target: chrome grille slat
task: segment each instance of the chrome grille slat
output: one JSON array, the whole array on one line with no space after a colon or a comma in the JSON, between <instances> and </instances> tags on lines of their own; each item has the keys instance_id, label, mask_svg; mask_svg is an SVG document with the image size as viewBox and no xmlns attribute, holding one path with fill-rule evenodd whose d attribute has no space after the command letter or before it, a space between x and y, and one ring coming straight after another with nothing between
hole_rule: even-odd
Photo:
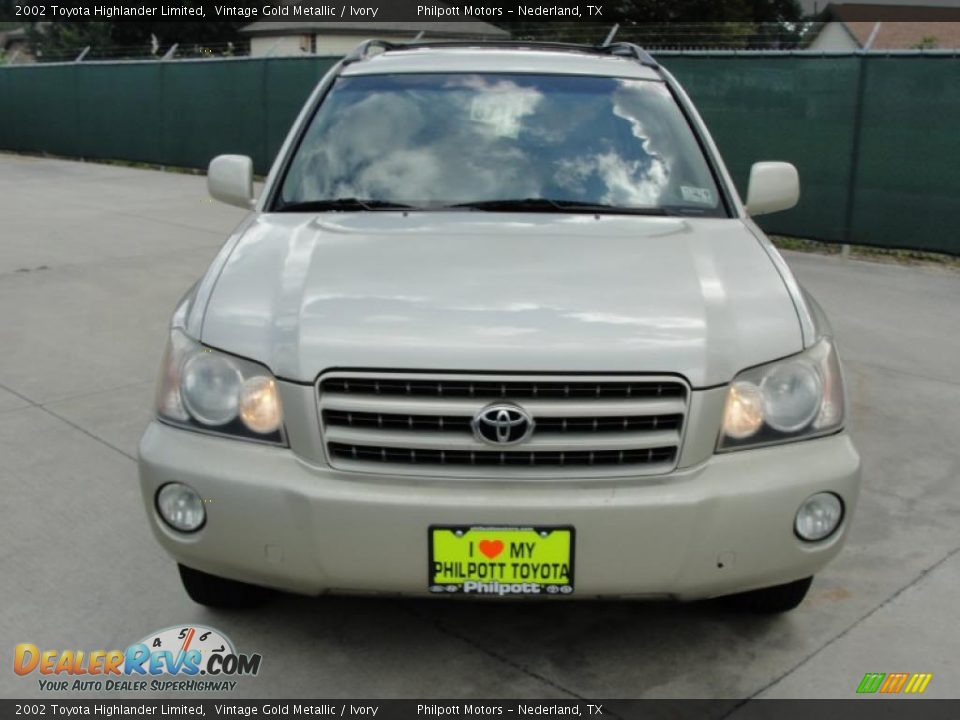
<instances>
[{"instance_id":1,"label":"chrome grille slat","mask_svg":"<svg viewBox=\"0 0 960 720\"><path fill-rule=\"evenodd\" d=\"M329 460L334 467L377 473L475 477L518 476L543 478L662 474L673 470L679 456L690 393L686 383L673 377L532 377L519 375L487 376L444 374L336 371L325 374L317 384L321 424ZM534 434L515 445L496 446L475 437L470 420L484 408L497 401L520 404L534 419Z\"/></svg>"},{"instance_id":2,"label":"chrome grille slat","mask_svg":"<svg viewBox=\"0 0 960 720\"><path fill-rule=\"evenodd\" d=\"M438 398L434 395L416 398L358 393L354 394L324 391L322 398L324 409L358 412L362 411L389 414L464 416L472 417L477 411L490 403L491 399ZM549 417L639 416L685 414L686 403L684 398L664 399L638 398L631 400L594 399L580 400L556 400L514 399L536 418Z\"/></svg>"},{"instance_id":3,"label":"chrome grille slat","mask_svg":"<svg viewBox=\"0 0 960 720\"><path fill-rule=\"evenodd\" d=\"M672 462L676 451L676 447L652 448L647 450L540 452L514 451L431 451L365 446L353 446L330 443L329 448L334 458L349 457L370 462L420 464L522 466L530 464L559 466L644 464Z\"/></svg>"},{"instance_id":4,"label":"chrome grille slat","mask_svg":"<svg viewBox=\"0 0 960 720\"><path fill-rule=\"evenodd\" d=\"M390 430L417 430L468 433L472 434L470 420L474 413L461 416L445 415L413 415L341 411L325 409L323 413L324 424L329 427L340 426L367 428L386 428ZM663 429L668 430L680 428L684 416L680 414L662 416L584 417L563 418L537 416L537 433L598 432L622 432Z\"/></svg>"},{"instance_id":5,"label":"chrome grille slat","mask_svg":"<svg viewBox=\"0 0 960 720\"><path fill-rule=\"evenodd\" d=\"M585 382L541 380L521 382L453 380L443 381L443 397L477 397L493 400L509 400L518 401L531 398L584 397L619 398L658 397L686 397L686 387L678 381L630 381ZM378 387L381 394L437 396L437 380L388 379L326 378L321 381L322 392L365 393L375 394Z\"/></svg>"},{"instance_id":6,"label":"chrome grille slat","mask_svg":"<svg viewBox=\"0 0 960 720\"><path fill-rule=\"evenodd\" d=\"M429 431L412 432L401 430L382 431L378 429L365 429L342 426L327 426L325 436L326 442L346 445L381 446L390 448L464 450L496 450L497 448L474 438L472 434ZM534 432L533 436L519 445L510 447L533 451L562 451L579 448L601 450L628 449L632 450L647 449L651 447L678 446L679 434L674 430L654 432L620 433L552 433Z\"/></svg>"}]
</instances>

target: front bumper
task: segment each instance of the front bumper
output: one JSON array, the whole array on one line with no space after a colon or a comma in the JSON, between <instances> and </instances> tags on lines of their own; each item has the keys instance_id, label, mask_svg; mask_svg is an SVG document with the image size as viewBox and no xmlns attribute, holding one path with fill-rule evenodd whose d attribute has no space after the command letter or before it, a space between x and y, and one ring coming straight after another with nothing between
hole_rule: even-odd
<instances>
[{"instance_id":1,"label":"front bumper","mask_svg":"<svg viewBox=\"0 0 960 720\"><path fill-rule=\"evenodd\" d=\"M574 526L576 530L576 591L574 597L649 597L704 598L788 582L814 574L839 552L858 496L860 459L847 434L772 447L711 456L706 462L660 477L623 481L543 482L487 482L459 479L422 481L384 475L368 476L307 464L290 450L203 435L152 422L141 440L139 464L142 494L156 539L180 563L212 574L301 593L374 593L427 594L428 525ZM208 521L200 531L189 536L172 531L159 519L153 502L158 488L171 480L191 484L207 501ZM814 544L801 541L793 533L794 514L808 495L827 490L840 495L847 509L842 526L832 537Z\"/></svg>"}]
</instances>

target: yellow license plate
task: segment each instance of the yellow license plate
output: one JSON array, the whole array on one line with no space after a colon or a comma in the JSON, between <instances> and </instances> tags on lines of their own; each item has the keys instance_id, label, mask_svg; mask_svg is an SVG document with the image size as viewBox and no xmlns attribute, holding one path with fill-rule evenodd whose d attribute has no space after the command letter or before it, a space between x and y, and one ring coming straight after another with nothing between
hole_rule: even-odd
<instances>
[{"instance_id":1,"label":"yellow license plate","mask_svg":"<svg viewBox=\"0 0 960 720\"><path fill-rule=\"evenodd\" d=\"M534 595L568 596L574 591L574 527L552 527L430 526L429 531L429 591L436 593L454 593L503 596Z\"/></svg>"}]
</instances>

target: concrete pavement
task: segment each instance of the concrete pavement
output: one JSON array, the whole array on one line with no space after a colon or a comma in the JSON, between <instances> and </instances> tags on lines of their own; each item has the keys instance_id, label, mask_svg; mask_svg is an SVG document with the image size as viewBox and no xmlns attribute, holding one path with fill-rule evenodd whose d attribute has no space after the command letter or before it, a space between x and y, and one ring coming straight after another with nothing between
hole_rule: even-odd
<instances>
[{"instance_id":1,"label":"concrete pavement","mask_svg":"<svg viewBox=\"0 0 960 720\"><path fill-rule=\"evenodd\" d=\"M832 317L846 363L853 406L853 432L864 460L864 490L847 549L814 583L806 603L783 618L760 618L733 613L711 604L480 604L381 599L283 597L260 612L215 613L194 605L181 590L174 565L158 548L143 518L134 462L138 437L150 416L154 381L170 311L200 274L243 212L207 200L204 177L0 154L0 541L0 653L6 656L0 675L0 696L40 696L36 680L16 677L9 669L14 643L30 641L47 648L120 648L156 629L188 622L211 624L230 636L241 651L263 653L263 671L238 687L238 696L389 697L850 697L864 672L933 672L927 697L960 697L960 634L953 597L960 589L960 442L960 273L944 270L894 266L790 253L789 262Z\"/></svg>"}]
</instances>

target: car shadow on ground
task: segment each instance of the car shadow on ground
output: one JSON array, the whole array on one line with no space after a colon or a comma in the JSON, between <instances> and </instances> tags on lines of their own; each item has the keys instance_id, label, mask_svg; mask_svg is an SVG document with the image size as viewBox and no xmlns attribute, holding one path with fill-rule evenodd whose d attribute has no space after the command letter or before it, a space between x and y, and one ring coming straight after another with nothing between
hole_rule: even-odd
<instances>
[{"instance_id":1,"label":"car shadow on ground","mask_svg":"<svg viewBox=\"0 0 960 720\"><path fill-rule=\"evenodd\" d=\"M381 642L408 642L407 632L397 628L407 628L418 634L417 644L458 641L492 654L522 654L525 648L536 647L538 656L553 647L561 664L578 663L577 654L586 654L602 645L607 654L621 646L625 651L638 645L675 654L678 646L688 646L692 653L716 642L761 640L791 615L758 615L737 608L723 599L692 602L652 600L528 600L320 596L316 598L278 594L270 600L266 614L275 618L274 622L299 635L309 628L322 634L334 629L365 635L372 629L389 625L389 629L377 636Z\"/></svg>"},{"instance_id":2,"label":"car shadow on ground","mask_svg":"<svg viewBox=\"0 0 960 720\"><path fill-rule=\"evenodd\" d=\"M314 677L337 678L331 692L345 694L355 678L364 678L366 692L373 696L487 697L495 686L505 697L673 697L736 694L744 680L747 666L761 664L764 673L779 674L765 653L806 644L801 622L794 619L803 609L781 616L760 616L729 608L720 600L689 603L658 601L523 601L326 596L315 598L279 594L256 613L215 612L210 624L241 637L247 632L270 641L258 648L266 657L282 656L285 672L297 663L316 668ZM705 662L714 668L706 681L702 669ZM406 680L396 685L398 666ZM742 691L756 689L749 682Z\"/></svg>"}]
</instances>

